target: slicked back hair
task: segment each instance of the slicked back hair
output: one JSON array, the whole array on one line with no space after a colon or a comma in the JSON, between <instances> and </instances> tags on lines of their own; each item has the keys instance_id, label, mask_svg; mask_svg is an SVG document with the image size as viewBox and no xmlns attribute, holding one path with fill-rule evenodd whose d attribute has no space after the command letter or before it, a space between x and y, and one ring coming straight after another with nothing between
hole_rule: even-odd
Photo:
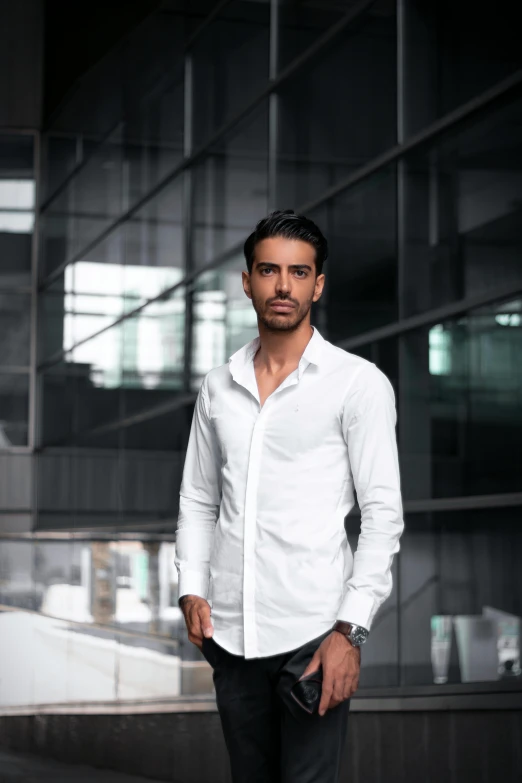
<instances>
[{"instance_id":1,"label":"slicked back hair","mask_svg":"<svg viewBox=\"0 0 522 783\"><path fill-rule=\"evenodd\" d=\"M309 243L315 248L316 254L315 258L316 276L321 275L324 262L328 256L328 246L327 241L318 227L313 221L302 215L295 214L293 210L276 210L258 222L254 230L246 240L244 246L244 251L248 272L252 273L256 245L263 240L274 237L282 237L288 239L299 240Z\"/></svg>"}]
</instances>

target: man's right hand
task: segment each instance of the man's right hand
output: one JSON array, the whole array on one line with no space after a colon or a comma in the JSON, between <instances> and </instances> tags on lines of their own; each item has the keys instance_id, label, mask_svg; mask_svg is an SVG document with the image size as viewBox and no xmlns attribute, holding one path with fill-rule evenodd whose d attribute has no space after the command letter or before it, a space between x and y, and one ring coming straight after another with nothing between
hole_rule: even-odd
<instances>
[{"instance_id":1,"label":"man's right hand","mask_svg":"<svg viewBox=\"0 0 522 783\"><path fill-rule=\"evenodd\" d=\"M209 602L199 596L193 595L185 595L180 601L180 607L183 613L188 632L189 641L195 644L201 651L202 647L203 635L207 638L211 637L214 631L210 616L211 615Z\"/></svg>"}]
</instances>

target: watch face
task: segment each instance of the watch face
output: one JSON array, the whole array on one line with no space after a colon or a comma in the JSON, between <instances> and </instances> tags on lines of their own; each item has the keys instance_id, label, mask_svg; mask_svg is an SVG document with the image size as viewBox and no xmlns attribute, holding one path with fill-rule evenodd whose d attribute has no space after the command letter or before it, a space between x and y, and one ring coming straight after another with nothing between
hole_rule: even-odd
<instances>
[{"instance_id":1,"label":"watch face","mask_svg":"<svg viewBox=\"0 0 522 783\"><path fill-rule=\"evenodd\" d=\"M357 627L352 631L351 637L352 635L352 640L355 645L360 645L365 642L368 636L368 633L365 628Z\"/></svg>"}]
</instances>

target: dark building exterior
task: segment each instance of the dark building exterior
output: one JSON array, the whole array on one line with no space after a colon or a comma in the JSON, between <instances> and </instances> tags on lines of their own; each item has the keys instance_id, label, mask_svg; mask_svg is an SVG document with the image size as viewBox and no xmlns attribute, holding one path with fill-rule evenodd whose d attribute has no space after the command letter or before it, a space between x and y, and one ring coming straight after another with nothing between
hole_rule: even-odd
<instances>
[{"instance_id":1,"label":"dark building exterior","mask_svg":"<svg viewBox=\"0 0 522 783\"><path fill-rule=\"evenodd\" d=\"M258 219L274 208L292 208L316 220L331 244L324 293L311 318L326 339L377 364L395 386L405 525L401 551L394 561L394 591L377 617L363 657L360 699L419 696L438 705L439 694L478 695L493 709L510 711L521 692L522 539L522 59L514 8L501 13L444 0L239 0L93 4L83 20L61 15L57 3L0 1L0 49L6 62L0 80L0 623L27 644L37 631L59 643L48 618L60 618L63 641L53 690L28 652L0 694L0 710L29 709L30 705L203 697L211 691L208 666L185 636L178 608L173 545L180 481L195 397L204 374L257 334L255 314L241 286L242 243ZM97 677L74 667L83 654L66 635L99 640L91 649ZM358 544L359 516L353 512L345 522L352 549ZM520 757L512 756L505 780L522 773ZM147 684L136 688L135 660L146 669ZM30 669L34 684L24 689L16 683ZM45 661L51 641L39 649Z\"/></svg>"}]
</instances>

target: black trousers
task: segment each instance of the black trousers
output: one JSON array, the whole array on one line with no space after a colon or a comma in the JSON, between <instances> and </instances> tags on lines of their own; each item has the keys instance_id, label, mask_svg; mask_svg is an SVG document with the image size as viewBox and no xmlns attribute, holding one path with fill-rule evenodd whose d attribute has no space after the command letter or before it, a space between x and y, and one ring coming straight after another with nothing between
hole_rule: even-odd
<instances>
[{"instance_id":1,"label":"black trousers","mask_svg":"<svg viewBox=\"0 0 522 783\"><path fill-rule=\"evenodd\" d=\"M330 631L292 651L263 658L249 659L231 654L220 646L212 638L203 640L203 654L212 667L216 700L230 761L233 783L338 783L341 754L346 736L350 700L346 700L321 716L308 714L289 704L288 687L301 676L316 650Z\"/></svg>"}]
</instances>

